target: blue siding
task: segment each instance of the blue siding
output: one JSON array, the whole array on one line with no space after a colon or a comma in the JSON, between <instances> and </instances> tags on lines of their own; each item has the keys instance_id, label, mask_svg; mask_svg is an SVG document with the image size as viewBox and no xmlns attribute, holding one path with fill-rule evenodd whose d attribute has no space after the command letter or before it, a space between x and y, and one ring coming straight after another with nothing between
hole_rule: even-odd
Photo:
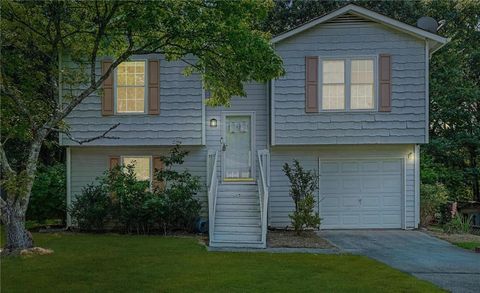
<instances>
[{"instance_id":1,"label":"blue siding","mask_svg":"<svg viewBox=\"0 0 480 293\"><path fill-rule=\"evenodd\" d=\"M425 65L425 43L411 36L372 22L362 22L343 25L325 23L276 44L276 51L283 58L286 75L275 81L274 97L275 145L321 144L358 144L399 143L424 143L426 130ZM305 113L305 56L336 57L377 56L382 53L392 54L392 112L386 113L373 111L367 112L335 112Z\"/></svg>"},{"instance_id":2,"label":"blue siding","mask_svg":"<svg viewBox=\"0 0 480 293\"><path fill-rule=\"evenodd\" d=\"M185 63L180 61L176 62L167 62L160 55L154 56L141 57L145 59L154 57L160 59L160 115L125 115L101 116L101 99L97 92L87 98L67 117L66 121L70 128L72 136L78 139L85 139L97 136L116 123L120 123L120 126L113 130L109 135L119 137L119 139L99 139L87 144L90 145L172 145L176 140L185 145L200 145L202 134L201 128L202 118L202 86L199 75L184 76L182 72L185 67ZM78 145L62 135L61 141L62 145ZM66 95L72 89L63 88ZM98 63L97 73L100 74L100 63ZM79 90L73 88L74 92Z\"/></svg>"}]
</instances>

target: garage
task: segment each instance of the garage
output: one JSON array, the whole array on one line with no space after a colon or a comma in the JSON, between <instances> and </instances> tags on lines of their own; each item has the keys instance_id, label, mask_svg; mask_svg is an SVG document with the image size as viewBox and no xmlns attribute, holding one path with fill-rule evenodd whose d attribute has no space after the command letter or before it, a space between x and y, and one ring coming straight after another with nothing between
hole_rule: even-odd
<instances>
[{"instance_id":1,"label":"garage","mask_svg":"<svg viewBox=\"0 0 480 293\"><path fill-rule=\"evenodd\" d=\"M402 228L402 218L404 202L403 195L404 188L403 171L403 159L338 159L332 160L320 159L319 201L320 205L321 229L357 229L380 228Z\"/></svg>"}]
</instances>

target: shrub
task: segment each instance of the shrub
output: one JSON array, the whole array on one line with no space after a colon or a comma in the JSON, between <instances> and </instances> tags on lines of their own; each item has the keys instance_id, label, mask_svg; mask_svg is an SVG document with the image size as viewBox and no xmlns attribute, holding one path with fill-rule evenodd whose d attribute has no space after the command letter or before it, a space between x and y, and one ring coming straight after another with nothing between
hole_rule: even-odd
<instances>
[{"instance_id":1,"label":"shrub","mask_svg":"<svg viewBox=\"0 0 480 293\"><path fill-rule=\"evenodd\" d=\"M421 184L420 189L420 222L422 226L427 226L434 221L438 220L441 209L443 205L447 202L448 198L448 192L446 188L443 184L435 183L437 184Z\"/></svg>"},{"instance_id":2,"label":"shrub","mask_svg":"<svg viewBox=\"0 0 480 293\"><path fill-rule=\"evenodd\" d=\"M103 186L91 184L82 189L82 193L73 200L72 205L69 211L72 217L76 222L78 226L81 230L94 231L103 231L106 223L110 220L112 203L110 197Z\"/></svg>"},{"instance_id":3,"label":"shrub","mask_svg":"<svg viewBox=\"0 0 480 293\"><path fill-rule=\"evenodd\" d=\"M175 165L180 165L184 163L184 159L188 152L181 150L179 144L171 150L168 156L161 157L165 167L161 170L157 170L156 175L157 180L165 183L165 188L156 188L155 193L161 198L163 198L163 203L162 222L165 229L175 229L192 230L193 228L195 219L199 216L201 205L199 201L194 197L200 189L201 185L198 177L192 175L187 171L179 172L175 169Z\"/></svg>"},{"instance_id":4,"label":"shrub","mask_svg":"<svg viewBox=\"0 0 480 293\"><path fill-rule=\"evenodd\" d=\"M471 229L470 225L472 220L472 217L464 217L457 213L452 219L452 220L447 223L443 226L444 231L449 234L465 234L470 233Z\"/></svg>"},{"instance_id":5,"label":"shrub","mask_svg":"<svg viewBox=\"0 0 480 293\"><path fill-rule=\"evenodd\" d=\"M28 220L44 223L48 219L61 219L63 223L65 223L66 213L66 181L65 166L62 164L57 164L52 166L40 166L32 188L30 200L26 216Z\"/></svg>"},{"instance_id":6,"label":"shrub","mask_svg":"<svg viewBox=\"0 0 480 293\"><path fill-rule=\"evenodd\" d=\"M298 234L306 228L319 228L321 219L318 212L314 212L315 204L315 199L314 194L317 189L318 191L318 176L313 170L305 171L298 161L294 160L292 168L288 163L284 163L283 170L284 172L289 179L291 185L290 189L290 193L295 205L295 212L289 216L292 222L292 225L297 233Z\"/></svg>"},{"instance_id":7,"label":"shrub","mask_svg":"<svg viewBox=\"0 0 480 293\"><path fill-rule=\"evenodd\" d=\"M162 157L165 168L161 170L155 170L154 177L165 184L155 186L153 191L149 188L150 182L137 180L133 165L119 166L105 172L99 180L99 186L89 185L77 198L71 210L72 216L83 230L102 230L106 222L110 221L115 224L117 229L127 233L146 234L158 228L165 230L178 229L191 230L195 220L199 214L201 206L198 200L193 197L200 189L201 185L198 177L193 176L187 171L177 172L173 166L183 164L184 158L188 153L184 151L177 145L171 151L169 155Z\"/></svg>"},{"instance_id":8,"label":"shrub","mask_svg":"<svg viewBox=\"0 0 480 293\"><path fill-rule=\"evenodd\" d=\"M110 170L106 171L102 183L106 188L113 204L112 209L112 217L117 220L123 230L128 233L148 233L154 224L150 217L149 210L145 203L154 196L149 189L150 181L145 181L137 180L133 165L118 166Z\"/></svg>"}]
</instances>

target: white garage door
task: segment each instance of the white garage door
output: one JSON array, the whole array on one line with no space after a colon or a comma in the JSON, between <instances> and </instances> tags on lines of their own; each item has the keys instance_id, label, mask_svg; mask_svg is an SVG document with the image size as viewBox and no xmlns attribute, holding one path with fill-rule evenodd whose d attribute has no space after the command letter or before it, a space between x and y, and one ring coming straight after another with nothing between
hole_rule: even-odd
<instances>
[{"instance_id":1,"label":"white garage door","mask_svg":"<svg viewBox=\"0 0 480 293\"><path fill-rule=\"evenodd\" d=\"M402 159L394 159L327 160L321 159L320 164L320 216L322 220L321 229L346 229L369 228L401 228L402 218L402 196L403 192Z\"/></svg>"}]
</instances>

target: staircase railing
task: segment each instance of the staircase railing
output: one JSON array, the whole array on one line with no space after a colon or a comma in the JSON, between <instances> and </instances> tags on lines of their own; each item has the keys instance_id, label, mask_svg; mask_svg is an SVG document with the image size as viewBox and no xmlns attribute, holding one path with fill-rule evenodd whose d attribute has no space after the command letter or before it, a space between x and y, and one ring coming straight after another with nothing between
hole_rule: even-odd
<instances>
[{"instance_id":1,"label":"staircase railing","mask_svg":"<svg viewBox=\"0 0 480 293\"><path fill-rule=\"evenodd\" d=\"M268 150L258 150L258 157L260 173L260 178L258 186L259 192L259 196L261 216L261 221L262 243L266 248L266 239L268 220L267 214L268 210L269 192L269 177L270 155Z\"/></svg>"},{"instance_id":2,"label":"staircase railing","mask_svg":"<svg viewBox=\"0 0 480 293\"><path fill-rule=\"evenodd\" d=\"M209 217L209 237L210 241L213 241L214 234L215 220L216 201L217 195L218 182L217 169L218 151L209 150L207 156L207 181L208 195Z\"/></svg>"}]
</instances>

